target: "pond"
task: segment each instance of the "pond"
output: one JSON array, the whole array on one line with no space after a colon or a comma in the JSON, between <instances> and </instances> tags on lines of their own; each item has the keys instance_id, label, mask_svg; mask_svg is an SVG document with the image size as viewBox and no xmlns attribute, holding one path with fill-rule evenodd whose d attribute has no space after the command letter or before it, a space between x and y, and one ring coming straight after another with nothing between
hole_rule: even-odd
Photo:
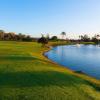
<instances>
[{"instance_id":1,"label":"pond","mask_svg":"<svg viewBox=\"0 0 100 100\"><path fill-rule=\"evenodd\" d=\"M90 76L94 77L98 79L100 79L100 47L99 47L95 45L79 45L81 46L73 45L67 45L65 46L57 46L53 48L48 52L45 53L46 56L51 60L57 63L70 69L76 71L82 72Z\"/></svg>"}]
</instances>

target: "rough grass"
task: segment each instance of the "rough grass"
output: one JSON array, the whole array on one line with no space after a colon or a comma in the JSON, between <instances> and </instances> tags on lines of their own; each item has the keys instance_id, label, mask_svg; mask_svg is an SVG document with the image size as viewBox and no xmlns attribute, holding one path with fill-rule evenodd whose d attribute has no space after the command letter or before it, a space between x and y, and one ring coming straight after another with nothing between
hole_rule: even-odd
<instances>
[{"instance_id":1,"label":"rough grass","mask_svg":"<svg viewBox=\"0 0 100 100\"><path fill-rule=\"evenodd\" d=\"M45 51L45 48L41 48L41 45L33 42L28 42L30 43L24 42L4 42L0 41L0 100L100 100L100 87L99 81L96 80L83 75L75 74L67 69L64 68L59 66L59 65L52 63L42 55L43 51Z\"/></svg>"}]
</instances>

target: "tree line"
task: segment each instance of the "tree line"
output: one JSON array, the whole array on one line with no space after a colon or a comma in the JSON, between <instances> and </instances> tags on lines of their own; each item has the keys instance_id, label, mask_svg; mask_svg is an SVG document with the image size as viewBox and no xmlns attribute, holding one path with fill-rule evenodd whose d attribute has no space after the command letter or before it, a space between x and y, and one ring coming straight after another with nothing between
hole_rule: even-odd
<instances>
[{"instance_id":1,"label":"tree line","mask_svg":"<svg viewBox=\"0 0 100 100\"><path fill-rule=\"evenodd\" d=\"M40 38L36 38L29 36L31 35L26 35L21 33L17 34L13 32L8 32L8 33L3 30L0 30L0 40L3 41L36 41ZM59 37L55 36L50 37L48 33L45 37L42 33L42 38L43 36L46 40L47 38L47 41L55 41L62 40L57 38ZM61 33L62 39L63 40L66 35L66 33L64 32Z\"/></svg>"},{"instance_id":2,"label":"tree line","mask_svg":"<svg viewBox=\"0 0 100 100\"><path fill-rule=\"evenodd\" d=\"M86 34L85 35L81 35L80 34L79 39L75 40L73 39L69 39L65 36L67 36L66 32L62 32L60 33L61 37L60 39L56 36L54 36L50 37L48 33L45 37L42 33L42 35L41 38L36 38L29 36L31 35L26 35L21 33L17 34L13 32L8 32L7 34L4 30L0 30L0 40L3 41L1 40L8 41L39 41L39 42L43 40L43 42L47 42L46 43L49 41L63 41L78 42L95 42L96 44L100 43L100 35L99 34L95 35L91 38Z\"/></svg>"},{"instance_id":3,"label":"tree line","mask_svg":"<svg viewBox=\"0 0 100 100\"><path fill-rule=\"evenodd\" d=\"M86 42L90 43L88 42L92 42L96 44L100 44L100 36L98 33L97 35L95 34L91 39L87 34L83 35L81 35L80 34L79 39L70 39L66 38L66 32L63 32L60 34L62 38L60 39L59 40L57 36L52 36L50 39L48 34L47 36L42 35L42 36L39 40L38 38L38 43L42 43L44 47L45 45L46 44L50 41L59 41L72 42L79 43Z\"/></svg>"},{"instance_id":4,"label":"tree line","mask_svg":"<svg viewBox=\"0 0 100 100\"><path fill-rule=\"evenodd\" d=\"M80 35L79 37L79 41L82 42L96 42L94 43L99 44L100 42L100 35L99 34L95 34L91 39L88 35L84 34L86 35Z\"/></svg>"},{"instance_id":5,"label":"tree line","mask_svg":"<svg viewBox=\"0 0 100 100\"><path fill-rule=\"evenodd\" d=\"M17 34L13 32L8 32L7 34L4 30L0 30L0 40L4 41L2 40L7 41L33 41L35 39L33 38L29 35L26 35L21 33Z\"/></svg>"}]
</instances>

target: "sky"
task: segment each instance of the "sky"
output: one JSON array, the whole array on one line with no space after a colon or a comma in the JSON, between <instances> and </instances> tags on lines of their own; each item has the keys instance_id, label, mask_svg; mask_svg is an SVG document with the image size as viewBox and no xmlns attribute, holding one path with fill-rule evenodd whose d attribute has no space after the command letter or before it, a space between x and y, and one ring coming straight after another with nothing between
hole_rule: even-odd
<instances>
[{"instance_id":1,"label":"sky","mask_svg":"<svg viewBox=\"0 0 100 100\"><path fill-rule=\"evenodd\" d=\"M100 33L100 0L0 0L0 29L2 29L6 31L7 32L13 32L27 34L37 37L41 36L41 32L42 34L46 34L48 33L51 35L55 35L59 36L62 31L65 31L67 35L68 38L74 38L78 37L79 34L88 34L92 36L92 35Z\"/></svg>"}]
</instances>

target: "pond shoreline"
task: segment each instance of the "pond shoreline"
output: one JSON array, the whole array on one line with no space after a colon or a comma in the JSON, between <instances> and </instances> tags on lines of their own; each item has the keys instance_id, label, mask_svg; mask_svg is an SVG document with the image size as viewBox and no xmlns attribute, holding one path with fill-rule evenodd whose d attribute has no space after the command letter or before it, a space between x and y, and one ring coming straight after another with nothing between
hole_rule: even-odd
<instances>
[{"instance_id":1,"label":"pond shoreline","mask_svg":"<svg viewBox=\"0 0 100 100\"><path fill-rule=\"evenodd\" d=\"M100 86L100 80L95 78L95 77L90 76L80 70L75 71L70 69L71 68L66 67L55 62L51 60L44 54L49 51L53 48L57 46L59 46L66 45L64 46L68 45L72 45L67 43L65 45L65 43L61 45L61 43L59 44L51 44L49 45L53 47L51 48L46 48L46 49L42 54L43 56L47 58L47 60L51 61L49 62L53 64L59 65L59 67L63 68L69 71L75 76L82 78L87 81L94 83Z\"/></svg>"}]
</instances>

